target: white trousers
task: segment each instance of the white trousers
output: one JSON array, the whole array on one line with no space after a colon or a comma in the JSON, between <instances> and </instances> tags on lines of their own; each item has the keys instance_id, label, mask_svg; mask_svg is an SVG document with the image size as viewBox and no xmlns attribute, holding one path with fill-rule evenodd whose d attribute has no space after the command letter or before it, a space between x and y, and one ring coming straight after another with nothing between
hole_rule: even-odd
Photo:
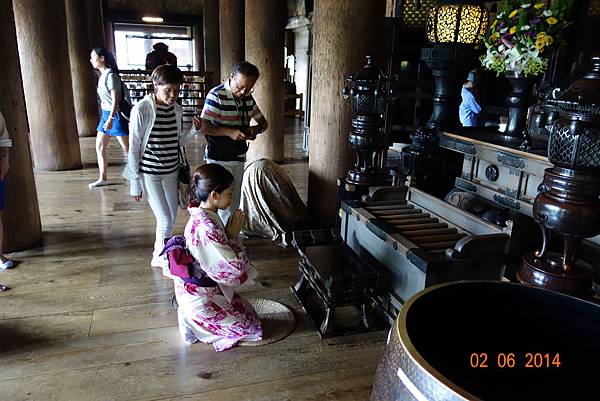
<instances>
[{"instance_id":1,"label":"white trousers","mask_svg":"<svg viewBox=\"0 0 600 401\"><path fill-rule=\"evenodd\" d=\"M220 165L227 169L234 177L234 190L232 196L232 202L228 209L224 210L219 210L218 213L224 224L226 224L231 214L240 207L242 182L244 170L244 162L238 161L220 161L209 159L205 159L206 163L215 163Z\"/></svg>"},{"instance_id":2,"label":"white trousers","mask_svg":"<svg viewBox=\"0 0 600 401\"><path fill-rule=\"evenodd\" d=\"M153 257L157 257L164 247L164 239L171 236L176 221L178 205L178 170L172 173L164 175L140 174L144 195L148 201L156 219L156 235L153 254Z\"/></svg>"}]
</instances>

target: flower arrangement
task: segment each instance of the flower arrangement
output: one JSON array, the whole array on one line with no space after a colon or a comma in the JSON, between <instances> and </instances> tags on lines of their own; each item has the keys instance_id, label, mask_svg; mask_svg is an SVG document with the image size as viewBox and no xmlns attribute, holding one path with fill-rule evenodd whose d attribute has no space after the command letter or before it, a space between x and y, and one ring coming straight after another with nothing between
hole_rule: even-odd
<instances>
[{"instance_id":1,"label":"flower arrangement","mask_svg":"<svg viewBox=\"0 0 600 401\"><path fill-rule=\"evenodd\" d=\"M574 0L539 0L535 2L524 0L506 0L482 39L487 49L486 54L481 56L480 60L484 68L494 71L499 75L508 71L513 72L516 77L522 76L531 77L543 74L547 70L549 54L559 41L558 34L571 23L565 20Z\"/></svg>"}]
</instances>

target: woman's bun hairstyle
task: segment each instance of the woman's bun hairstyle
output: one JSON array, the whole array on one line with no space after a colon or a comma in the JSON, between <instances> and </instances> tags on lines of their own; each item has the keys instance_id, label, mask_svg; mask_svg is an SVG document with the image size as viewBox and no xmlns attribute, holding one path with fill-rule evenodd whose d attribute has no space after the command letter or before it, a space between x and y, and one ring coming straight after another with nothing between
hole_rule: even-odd
<instances>
[{"instance_id":1,"label":"woman's bun hairstyle","mask_svg":"<svg viewBox=\"0 0 600 401\"><path fill-rule=\"evenodd\" d=\"M207 200L211 192L221 193L233 183L234 179L233 175L226 169L222 165L212 163L197 167L193 173L191 193L195 198L196 203L202 202Z\"/></svg>"}]
</instances>

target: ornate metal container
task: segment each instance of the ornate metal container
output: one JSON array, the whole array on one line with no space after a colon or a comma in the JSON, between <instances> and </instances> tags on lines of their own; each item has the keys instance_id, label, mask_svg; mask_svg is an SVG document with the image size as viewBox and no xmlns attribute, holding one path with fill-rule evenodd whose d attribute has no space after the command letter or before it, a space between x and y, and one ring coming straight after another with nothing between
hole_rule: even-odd
<instances>
[{"instance_id":1,"label":"ornate metal container","mask_svg":"<svg viewBox=\"0 0 600 401\"><path fill-rule=\"evenodd\" d=\"M598 198L600 188L600 57L595 55L592 59L594 68L582 78L575 81L559 99L560 117L551 127L547 157L556 167L546 170L544 181L534 205L534 218L546 228L565 236L582 239L600 234L600 204ZM568 271L570 262L566 259L564 268ZM539 254L544 254L546 246Z\"/></svg>"},{"instance_id":2,"label":"ornate metal container","mask_svg":"<svg viewBox=\"0 0 600 401\"><path fill-rule=\"evenodd\" d=\"M554 88L547 86L538 90L536 95L537 101L529 110L529 119L527 127L528 133L533 136L535 140L542 141L548 144L550 129L559 116L558 110L559 110L557 101L555 95L560 94L560 88Z\"/></svg>"},{"instance_id":3,"label":"ornate metal container","mask_svg":"<svg viewBox=\"0 0 600 401\"><path fill-rule=\"evenodd\" d=\"M356 114L352 121L353 130L349 135L349 142L352 148L357 154L357 162L354 168L348 172L347 181L353 184L366 186L381 185L383 178L383 172L378 166L378 162L382 156L386 145L383 133L381 129L384 124L383 116L387 99L385 86L388 79L375 61L373 56L366 56L366 63L356 75L348 74L345 78L346 84L342 93L345 98L351 97L353 110Z\"/></svg>"},{"instance_id":4,"label":"ornate metal container","mask_svg":"<svg viewBox=\"0 0 600 401\"><path fill-rule=\"evenodd\" d=\"M572 236L580 238L589 238L600 234L600 204L597 199L600 192L600 181L596 175L586 174L570 169L557 167L545 170L544 183L539 187L540 192L534 203L533 213L536 220L547 228L563 236Z\"/></svg>"},{"instance_id":5,"label":"ornate metal container","mask_svg":"<svg viewBox=\"0 0 600 401\"><path fill-rule=\"evenodd\" d=\"M385 84L387 79L376 62L373 56L368 55L366 58L366 63L360 71L356 75L352 74L346 75L345 80L348 82L344 89L344 97L351 96L353 111L357 114L356 118L363 117L363 118L370 117L381 121L381 115L384 113L386 100Z\"/></svg>"},{"instance_id":6,"label":"ornate metal container","mask_svg":"<svg viewBox=\"0 0 600 401\"><path fill-rule=\"evenodd\" d=\"M554 165L571 169L588 170L595 170L600 169L600 56L592 56L593 69L582 78L575 81L557 101L560 112L560 117L551 127L548 154L549 159Z\"/></svg>"},{"instance_id":7,"label":"ornate metal container","mask_svg":"<svg viewBox=\"0 0 600 401\"><path fill-rule=\"evenodd\" d=\"M545 170L543 183L533 205L533 217L540 227L543 235L543 244L541 250L523 257L522 267L517 276L521 281L585 298L592 296L592 284L594 271L589 265L577 260L576 251L582 239L600 235L600 56L592 57L593 69L582 78L575 81L558 100L560 118L551 126L548 153L549 161L554 164L554 168ZM563 254L549 252L550 230L563 237Z\"/></svg>"}]
</instances>

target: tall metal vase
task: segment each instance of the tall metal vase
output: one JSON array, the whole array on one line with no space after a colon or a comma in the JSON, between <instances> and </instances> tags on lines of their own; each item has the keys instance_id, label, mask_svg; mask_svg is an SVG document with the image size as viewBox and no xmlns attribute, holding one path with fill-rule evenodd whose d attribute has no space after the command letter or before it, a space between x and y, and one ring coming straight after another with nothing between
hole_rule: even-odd
<instances>
[{"instance_id":1,"label":"tall metal vase","mask_svg":"<svg viewBox=\"0 0 600 401\"><path fill-rule=\"evenodd\" d=\"M506 77L511 85L512 90L507 97L508 113L509 111L507 128L504 135L521 139L523 136L523 132L526 128L527 124L527 115L528 107L534 103L534 97L532 91L535 79L521 76L517 76L512 72L506 71Z\"/></svg>"}]
</instances>

